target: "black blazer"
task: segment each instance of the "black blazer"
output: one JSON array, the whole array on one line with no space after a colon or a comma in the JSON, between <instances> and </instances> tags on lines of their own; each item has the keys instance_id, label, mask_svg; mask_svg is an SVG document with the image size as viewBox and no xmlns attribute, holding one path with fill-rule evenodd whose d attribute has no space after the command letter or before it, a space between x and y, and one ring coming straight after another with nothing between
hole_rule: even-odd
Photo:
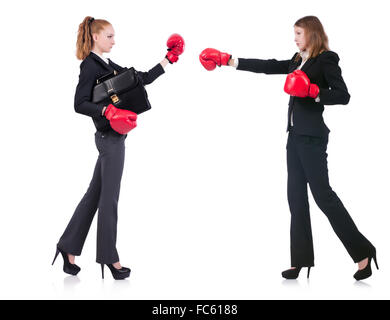
<instances>
[{"instance_id":1,"label":"black blazer","mask_svg":"<svg viewBox=\"0 0 390 320\"><path fill-rule=\"evenodd\" d=\"M324 51L316 57L308 59L301 69L306 73L312 83L317 84L320 90L319 96L320 102L315 102L315 99L308 97L303 98L290 96L288 115L288 121L287 132L291 129L290 122L291 112L293 112L293 121L294 131L299 134L314 136L326 136L330 131L324 122L322 115L325 105L344 104L348 104L350 97L345 83L342 77L341 70L338 65L339 59L337 53L330 51ZM292 72L302 63L302 58L295 62L295 56L300 53L295 53L292 59L280 61L273 59L266 60L254 59L244 59L240 58L237 69L259 73L272 74L287 74Z\"/></svg>"},{"instance_id":2,"label":"black blazer","mask_svg":"<svg viewBox=\"0 0 390 320\"><path fill-rule=\"evenodd\" d=\"M98 78L106 74L115 70L120 71L124 68L116 64L109 59L109 64L102 60L99 56L92 52L81 62L79 80L75 93L74 106L76 112L92 117L94 123L97 130L102 131L110 130L110 125L108 120L101 114L104 106L103 104L96 104L91 102L92 98L93 88ZM139 79L144 86L151 83L162 74L164 73L164 69L159 62L157 65L147 72L137 72Z\"/></svg>"}]
</instances>

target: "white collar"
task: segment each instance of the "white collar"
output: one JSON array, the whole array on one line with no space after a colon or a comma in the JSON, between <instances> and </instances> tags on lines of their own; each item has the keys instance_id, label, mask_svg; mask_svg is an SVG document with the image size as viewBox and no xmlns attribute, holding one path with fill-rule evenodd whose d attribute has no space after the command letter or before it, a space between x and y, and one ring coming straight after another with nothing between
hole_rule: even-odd
<instances>
[{"instance_id":1,"label":"white collar","mask_svg":"<svg viewBox=\"0 0 390 320\"><path fill-rule=\"evenodd\" d=\"M302 58L303 61L307 60L308 56L309 56L309 52L306 50L302 51L299 52L301 53L299 53Z\"/></svg>"},{"instance_id":2,"label":"white collar","mask_svg":"<svg viewBox=\"0 0 390 320\"><path fill-rule=\"evenodd\" d=\"M104 61L108 64L109 64L109 63L108 59L104 57L96 52L92 50L90 51L92 52L98 56Z\"/></svg>"}]
</instances>

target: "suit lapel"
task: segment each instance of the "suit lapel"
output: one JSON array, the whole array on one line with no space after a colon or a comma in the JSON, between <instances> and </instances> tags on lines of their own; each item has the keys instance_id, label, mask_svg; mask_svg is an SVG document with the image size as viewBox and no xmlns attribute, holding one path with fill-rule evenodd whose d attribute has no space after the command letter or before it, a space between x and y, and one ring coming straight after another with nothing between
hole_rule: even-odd
<instances>
[{"instance_id":1,"label":"suit lapel","mask_svg":"<svg viewBox=\"0 0 390 320\"><path fill-rule=\"evenodd\" d=\"M315 59L316 58L312 58L308 59L302 67L301 70L305 72L306 72L306 70L310 68L310 66L314 63Z\"/></svg>"},{"instance_id":2,"label":"suit lapel","mask_svg":"<svg viewBox=\"0 0 390 320\"><path fill-rule=\"evenodd\" d=\"M299 58L298 61L295 61L295 56L294 56L289 66L289 68L288 72L290 73L297 69L300 64L301 64L302 58Z\"/></svg>"},{"instance_id":3,"label":"suit lapel","mask_svg":"<svg viewBox=\"0 0 390 320\"><path fill-rule=\"evenodd\" d=\"M123 70L124 68L116 64L108 58L110 66L115 70L119 72Z\"/></svg>"},{"instance_id":4,"label":"suit lapel","mask_svg":"<svg viewBox=\"0 0 390 320\"><path fill-rule=\"evenodd\" d=\"M104 61L97 55L93 52L91 50L90 54L92 58L96 61L104 68L108 71L112 71L112 67Z\"/></svg>"}]
</instances>

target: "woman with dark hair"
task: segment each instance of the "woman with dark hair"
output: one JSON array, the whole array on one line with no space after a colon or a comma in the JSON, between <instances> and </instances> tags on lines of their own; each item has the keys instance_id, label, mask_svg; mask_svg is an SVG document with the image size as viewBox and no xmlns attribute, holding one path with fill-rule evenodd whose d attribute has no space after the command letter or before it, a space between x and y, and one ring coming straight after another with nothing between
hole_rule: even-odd
<instances>
[{"instance_id":1,"label":"woman with dark hair","mask_svg":"<svg viewBox=\"0 0 390 320\"><path fill-rule=\"evenodd\" d=\"M74 106L76 112L92 117L96 129L95 136L95 143L99 153L92 179L85 194L79 203L66 229L58 242L53 263L60 252L64 261L63 271L69 274L75 275L81 270L75 263L75 256L80 255L88 232L94 216L98 209L97 236L97 254L96 261L102 265L102 277L104 277L104 263L109 267L114 279L124 279L130 275L130 269L121 266L116 246L117 230L117 210L121 179L124 165L125 147L125 141L128 132L136 127L137 114L130 111L118 108L111 104L96 104L92 102L92 91L97 79L113 71L120 72L123 68L103 56L103 52L108 54L115 43L114 38L115 34L112 25L106 20L86 17L79 26L76 55L78 59L83 60L80 66L79 82L76 89ZM147 72L137 72L138 79L142 85L150 84L164 72L164 67L169 63L178 62L178 57L184 50L184 39L175 33L167 40L168 52L163 60Z\"/></svg>"},{"instance_id":2,"label":"woman with dark hair","mask_svg":"<svg viewBox=\"0 0 390 320\"><path fill-rule=\"evenodd\" d=\"M334 52L329 50L327 36L319 19L314 16L307 16L298 20L294 25L295 41L299 49L290 60L279 61L274 59L267 60L234 58L229 54L210 48L204 49L199 58L202 64L207 70L213 70L217 66L226 65L233 66L240 70L269 74L288 74L285 82L284 91L290 95L287 132L289 131L287 146L288 190L288 199L291 215L290 239L291 243L291 268L281 273L285 279L296 279L302 267L308 267L308 277L311 268L314 264L314 253L308 199L307 184L309 184L314 200L330 221L332 227L354 262L358 264L358 271L354 274L355 280L362 280L371 276L371 260L374 259L377 267L375 247L360 233L349 214L340 200L329 184L327 161L327 153L328 135L330 131L325 124L322 115L325 105L348 104L350 97L339 66L339 56Z\"/></svg>"}]
</instances>

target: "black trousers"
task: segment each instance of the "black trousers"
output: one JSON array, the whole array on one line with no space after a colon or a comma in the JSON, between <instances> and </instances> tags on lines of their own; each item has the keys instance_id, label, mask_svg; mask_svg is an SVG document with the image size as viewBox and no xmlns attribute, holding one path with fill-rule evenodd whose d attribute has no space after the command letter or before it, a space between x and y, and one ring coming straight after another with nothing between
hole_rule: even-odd
<instances>
[{"instance_id":1,"label":"black trousers","mask_svg":"<svg viewBox=\"0 0 390 320\"><path fill-rule=\"evenodd\" d=\"M125 151L125 140L128 135L121 135L112 130L103 133L98 130L95 134L95 143L99 153L92 179L86 192L76 208L74 213L70 221L58 243L58 247L66 252L76 256L80 255L86 238L96 211L98 210L97 233L97 249L96 262L100 263L111 264L120 261L116 247L117 229L117 211L121 179L124 165Z\"/></svg>"},{"instance_id":2,"label":"black trousers","mask_svg":"<svg viewBox=\"0 0 390 320\"><path fill-rule=\"evenodd\" d=\"M327 152L328 136L320 137L301 135L295 134L293 128L289 133L287 145L288 191L288 199L291 215L290 239L291 259L291 267L298 267L314 266L314 253L309 208L307 184L309 184L313 197L316 203L321 210L327 217L333 229L340 240L355 263L360 261L369 256L373 246L359 231L343 204L329 184L327 161Z\"/></svg>"}]
</instances>

